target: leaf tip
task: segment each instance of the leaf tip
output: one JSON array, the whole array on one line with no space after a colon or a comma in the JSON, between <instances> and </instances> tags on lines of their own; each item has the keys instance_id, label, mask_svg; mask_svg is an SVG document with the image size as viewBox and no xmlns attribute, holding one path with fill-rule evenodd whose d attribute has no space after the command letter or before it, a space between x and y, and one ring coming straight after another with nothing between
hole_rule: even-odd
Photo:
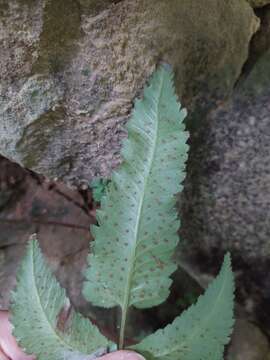
<instances>
[{"instance_id":1,"label":"leaf tip","mask_svg":"<svg viewBox=\"0 0 270 360\"><path fill-rule=\"evenodd\" d=\"M230 252L227 252L224 257L223 266L221 266L225 269L229 269L228 270L232 271L232 261Z\"/></svg>"}]
</instances>

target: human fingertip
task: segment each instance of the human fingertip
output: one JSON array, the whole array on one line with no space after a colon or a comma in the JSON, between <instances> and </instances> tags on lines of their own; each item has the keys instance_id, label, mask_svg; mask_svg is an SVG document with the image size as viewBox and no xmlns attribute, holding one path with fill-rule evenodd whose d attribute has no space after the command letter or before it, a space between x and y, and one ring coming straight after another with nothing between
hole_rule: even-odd
<instances>
[{"instance_id":1,"label":"human fingertip","mask_svg":"<svg viewBox=\"0 0 270 360\"><path fill-rule=\"evenodd\" d=\"M127 350L122 350L114 352L113 352L104 356L99 359L101 360L145 360L145 358L141 355L135 352Z\"/></svg>"},{"instance_id":2,"label":"human fingertip","mask_svg":"<svg viewBox=\"0 0 270 360\"><path fill-rule=\"evenodd\" d=\"M9 360L9 359L0 348L0 360Z\"/></svg>"}]
</instances>

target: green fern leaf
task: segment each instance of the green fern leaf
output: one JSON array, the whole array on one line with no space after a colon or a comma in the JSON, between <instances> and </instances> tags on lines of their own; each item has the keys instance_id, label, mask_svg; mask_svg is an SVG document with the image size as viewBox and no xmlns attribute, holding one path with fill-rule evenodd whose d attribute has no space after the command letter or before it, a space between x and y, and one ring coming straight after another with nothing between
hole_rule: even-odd
<instances>
[{"instance_id":1,"label":"green fern leaf","mask_svg":"<svg viewBox=\"0 0 270 360\"><path fill-rule=\"evenodd\" d=\"M34 235L29 243L26 255L18 272L17 287L13 294L12 317L11 321L14 327L14 334L22 347L29 353L33 353L41 360L51 360L84 359L86 354L90 354L101 348L106 348L110 343L89 320L74 312L67 322L67 328L63 329L59 329L59 315L69 303L64 291L59 285L46 264L41 253L37 240Z\"/></svg>"},{"instance_id":2,"label":"green fern leaf","mask_svg":"<svg viewBox=\"0 0 270 360\"><path fill-rule=\"evenodd\" d=\"M94 201L99 203L104 195L106 191L106 187L107 187L110 181L109 179L102 178L98 178L94 180L89 184L89 185L92 190L92 194Z\"/></svg>"},{"instance_id":3,"label":"green fern leaf","mask_svg":"<svg viewBox=\"0 0 270 360\"><path fill-rule=\"evenodd\" d=\"M233 316L234 281L231 266L230 256L226 255L223 266L219 274L206 291L204 295L200 296L196 304L193 305L180 316L175 319L173 323L151 335L147 337L140 343L134 346L133 349L143 354L149 360L220 360L223 358L224 346L228 343L234 321Z\"/></svg>"},{"instance_id":4,"label":"green fern leaf","mask_svg":"<svg viewBox=\"0 0 270 360\"><path fill-rule=\"evenodd\" d=\"M144 99L135 101L135 107L132 117L127 126L128 136L124 143L122 154L124 160L119 170L114 172L105 196L101 199L101 210L97 211L97 218L100 226L91 227L95 241L88 259L90 266L85 274L87 279L84 289L84 296L95 305L109 308L118 305L122 308L122 329L124 325L128 307L132 305L138 308L145 308L161 304L168 296L171 283L170 275L177 269L171 258L178 241L177 231L180 225L175 207L176 200L173 195L179 192L182 188L181 183L185 176L185 163L187 159L188 147L186 143L188 135L184 130L183 121L186 115L186 110L181 110L174 91L172 72L161 67L153 76L148 87L144 90Z\"/></svg>"}]
</instances>

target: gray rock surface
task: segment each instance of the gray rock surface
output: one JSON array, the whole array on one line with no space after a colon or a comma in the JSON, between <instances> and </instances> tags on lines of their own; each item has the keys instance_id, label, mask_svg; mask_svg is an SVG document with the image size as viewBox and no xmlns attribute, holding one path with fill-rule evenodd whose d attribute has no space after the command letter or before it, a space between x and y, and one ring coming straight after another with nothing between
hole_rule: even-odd
<instances>
[{"instance_id":1,"label":"gray rock surface","mask_svg":"<svg viewBox=\"0 0 270 360\"><path fill-rule=\"evenodd\" d=\"M231 90L247 58L250 39L260 24L246 0L235 0L228 2L221 0L203 0L198 4L197 0L173 0L169 2L148 0L103 1L41 0L2 0L0 7L0 75L1 79L0 96L0 153L35 171L73 183L89 180L98 175L107 176L119 162L120 141L124 134L122 127L129 115L134 97L139 94L146 80L160 61L171 62L176 72L176 83L177 91L189 109L205 109L212 99L226 96Z\"/></svg>"},{"instance_id":2,"label":"gray rock surface","mask_svg":"<svg viewBox=\"0 0 270 360\"><path fill-rule=\"evenodd\" d=\"M242 254L246 261L269 259L270 255L270 195L270 165L269 160L270 144L270 50L261 59L252 71L235 92L232 100L213 111L199 128L193 132L188 175L186 182L185 203L183 211L184 225L183 231L185 240L205 253L215 251L220 253L228 249L232 250L234 254Z\"/></svg>"},{"instance_id":3,"label":"gray rock surface","mask_svg":"<svg viewBox=\"0 0 270 360\"><path fill-rule=\"evenodd\" d=\"M254 315L265 329L270 329L270 313L269 309L270 297L269 287L270 281L269 273L270 253L270 86L270 41L268 36L268 49L264 42L263 50L252 69L248 69L239 82L230 101L221 104L209 114L201 125L192 130L190 159L184 193L181 199L182 211L182 234L184 249L183 253L191 268L199 264L198 272L208 272L216 268L217 262L221 263L223 254L228 250L232 252L234 269L236 274L238 297L248 313Z\"/></svg>"},{"instance_id":4,"label":"gray rock surface","mask_svg":"<svg viewBox=\"0 0 270 360\"><path fill-rule=\"evenodd\" d=\"M250 322L246 319L237 319L235 325L231 343L229 349L228 354L226 358L228 360L270 360L270 347L269 342L267 338L259 328L254 323Z\"/></svg>"},{"instance_id":5,"label":"gray rock surface","mask_svg":"<svg viewBox=\"0 0 270 360\"><path fill-rule=\"evenodd\" d=\"M270 1L268 0L248 0L250 4L254 7L261 7L266 5L270 3Z\"/></svg>"}]
</instances>

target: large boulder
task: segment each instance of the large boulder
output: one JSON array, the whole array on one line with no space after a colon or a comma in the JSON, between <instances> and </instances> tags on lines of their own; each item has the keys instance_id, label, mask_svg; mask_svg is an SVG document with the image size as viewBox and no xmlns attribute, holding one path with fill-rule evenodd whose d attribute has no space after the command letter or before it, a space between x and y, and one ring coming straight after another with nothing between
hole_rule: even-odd
<instances>
[{"instance_id":1,"label":"large boulder","mask_svg":"<svg viewBox=\"0 0 270 360\"><path fill-rule=\"evenodd\" d=\"M107 176L120 161L119 154L121 139L124 135L122 128L130 113L134 97L139 94L145 82L160 61L169 62L175 69L177 91L189 109L204 111L212 100L226 96L232 89L247 58L250 39L258 28L259 22L246 0L235 0L228 2L224 0L173 0L169 1L157 0L96 1L84 0L77 2L70 0L3 0L0 6L0 44L1 48L0 65L0 153L37 172L72 183L87 181L98 175Z\"/></svg>"},{"instance_id":2,"label":"large boulder","mask_svg":"<svg viewBox=\"0 0 270 360\"><path fill-rule=\"evenodd\" d=\"M248 66L248 70L239 82L230 101L220 105L213 111L209 115L202 124L193 131L189 165L184 194L182 198L182 235L185 240L185 258L190 257L189 264L199 264L199 271L209 271L212 265L216 266L217 259L220 263L225 252L230 250L233 257L234 269L237 275L238 295L247 311L256 316L261 322L265 328L270 329L270 313L269 309L270 297L269 285L270 241L270 165L269 157L270 149L270 40L268 36L268 51L266 39L264 39L259 58L251 70ZM270 30L270 20L268 24Z\"/></svg>"},{"instance_id":3,"label":"large boulder","mask_svg":"<svg viewBox=\"0 0 270 360\"><path fill-rule=\"evenodd\" d=\"M269 214L270 204L270 167L269 163L270 145L270 102L270 52L263 58L261 72L257 66L234 95L233 100L221 105L209 115L197 130L193 132L192 142L186 187L185 213L187 212L185 224L188 228L185 238L196 239L195 243L203 250L207 252L212 248L221 251L229 248L251 259L256 258L265 259L270 257L270 248L269 244L270 232ZM255 72L257 81L253 83L254 78ZM267 66L269 73L267 78Z\"/></svg>"}]
</instances>

